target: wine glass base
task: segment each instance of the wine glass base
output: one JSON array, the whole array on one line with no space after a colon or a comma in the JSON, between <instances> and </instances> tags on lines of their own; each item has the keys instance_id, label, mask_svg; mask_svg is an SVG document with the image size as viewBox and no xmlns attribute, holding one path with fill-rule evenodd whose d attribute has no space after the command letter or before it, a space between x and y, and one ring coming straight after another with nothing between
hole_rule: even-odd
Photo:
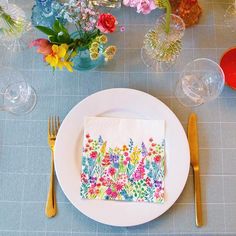
<instances>
[{"instance_id":1,"label":"wine glass base","mask_svg":"<svg viewBox=\"0 0 236 236\"><path fill-rule=\"evenodd\" d=\"M15 115L22 115L27 114L32 111L35 107L37 100L37 96L35 91L32 87L28 85L28 96L26 100L22 105L18 107L14 107L14 108L8 110L9 112Z\"/></svg>"}]
</instances>

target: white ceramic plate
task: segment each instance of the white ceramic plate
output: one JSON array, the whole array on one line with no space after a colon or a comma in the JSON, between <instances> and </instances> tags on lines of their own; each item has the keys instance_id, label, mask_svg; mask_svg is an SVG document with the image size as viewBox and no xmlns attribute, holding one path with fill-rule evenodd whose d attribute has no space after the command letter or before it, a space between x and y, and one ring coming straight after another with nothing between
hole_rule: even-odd
<instances>
[{"instance_id":1,"label":"white ceramic plate","mask_svg":"<svg viewBox=\"0 0 236 236\"><path fill-rule=\"evenodd\" d=\"M80 211L87 216L99 222L110 225L117 226L132 226L141 224L157 218L171 207L180 195L185 185L189 171L190 159L188 143L185 132L180 122L171 110L163 103L151 95L136 90L128 89L109 89L94 94L86 98L71 110L64 120L57 136L55 151L55 166L57 177L63 191L72 204ZM165 189L165 196L166 200L164 204L126 202L94 200L88 200L80 199L80 180L82 147L83 129L83 120L85 116L101 116L130 118L153 119L166 120L166 166Z\"/></svg>"}]
</instances>

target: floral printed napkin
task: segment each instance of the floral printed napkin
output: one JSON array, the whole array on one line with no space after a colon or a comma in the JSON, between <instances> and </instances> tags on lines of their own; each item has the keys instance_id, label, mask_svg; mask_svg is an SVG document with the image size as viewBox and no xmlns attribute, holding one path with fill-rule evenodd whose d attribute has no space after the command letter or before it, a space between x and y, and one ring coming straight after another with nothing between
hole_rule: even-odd
<instances>
[{"instance_id":1,"label":"floral printed napkin","mask_svg":"<svg viewBox=\"0 0 236 236\"><path fill-rule=\"evenodd\" d=\"M90 199L118 200L125 201L151 202L160 203L164 203L164 172L165 150L165 122L162 120L148 120L128 119L97 117L86 117L84 125L84 135L81 180L81 189L80 194L81 198Z\"/></svg>"}]
</instances>

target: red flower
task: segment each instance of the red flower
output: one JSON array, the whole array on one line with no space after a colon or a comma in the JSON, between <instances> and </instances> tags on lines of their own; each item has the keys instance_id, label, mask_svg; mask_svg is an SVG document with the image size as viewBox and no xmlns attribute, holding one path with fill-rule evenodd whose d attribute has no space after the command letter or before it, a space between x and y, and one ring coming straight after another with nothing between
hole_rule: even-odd
<instances>
[{"instance_id":1,"label":"red flower","mask_svg":"<svg viewBox=\"0 0 236 236\"><path fill-rule=\"evenodd\" d=\"M86 137L87 139L91 137L90 136L89 134L86 134Z\"/></svg>"},{"instance_id":2,"label":"red flower","mask_svg":"<svg viewBox=\"0 0 236 236\"><path fill-rule=\"evenodd\" d=\"M157 145L154 143L152 143L152 147L155 147Z\"/></svg>"},{"instance_id":3,"label":"red flower","mask_svg":"<svg viewBox=\"0 0 236 236\"><path fill-rule=\"evenodd\" d=\"M111 33L115 31L117 22L115 17L111 14L107 13L102 13L104 14L100 14L98 19L97 28L103 33Z\"/></svg>"},{"instance_id":4,"label":"red flower","mask_svg":"<svg viewBox=\"0 0 236 236\"><path fill-rule=\"evenodd\" d=\"M90 156L92 159L96 159L97 157L97 152L95 151L91 153Z\"/></svg>"},{"instance_id":5,"label":"red flower","mask_svg":"<svg viewBox=\"0 0 236 236\"><path fill-rule=\"evenodd\" d=\"M105 180L103 179L105 178L101 177L100 176L99 181L103 182Z\"/></svg>"},{"instance_id":6,"label":"red flower","mask_svg":"<svg viewBox=\"0 0 236 236\"><path fill-rule=\"evenodd\" d=\"M94 140L90 139L89 138L88 143L90 143Z\"/></svg>"},{"instance_id":7,"label":"red flower","mask_svg":"<svg viewBox=\"0 0 236 236\"><path fill-rule=\"evenodd\" d=\"M112 198L116 198L118 194L116 193L118 192L112 192L111 195Z\"/></svg>"},{"instance_id":8,"label":"red flower","mask_svg":"<svg viewBox=\"0 0 236 236\"><path fill-rule=\"evenodd\" d=\"M42 38L38 38L40 39L33 40L30 44L29 46L30 48L34 46L35 47L37 47L37 52L44 55L45 56L46 56L52 53L52 45L49 41L49 40Z\"/></svg>"},{"instance_id":9,"label":"red flower","mask_svg":"<svg viewBox=\"0 0 236 236\"><path fill-rule=\"evenodd\" d=\"M115 187L116 191L118 191L118 193L121 189L122 191L123 185L118 183L114 185L116 186Z\"/></svg>"},{"instance_id":10,"label":"red flower","mask_svg":"<svg viewBox=\"0 0 236 236\"><path fill-rule=\"evenodd\" d=\"M162 158L158 155L154 157L154 160L157 164L160 160Z\"/></svg>"},{"instance_id":11,"label":"red flower","mask_svg":"<svg viewBox=\"0 0 236 236\"><path fill-rule=\"evenodd\" d=\"M153 142L153 138L150 138L149 141L152 142Z\"/></svg>"}]
</instances>

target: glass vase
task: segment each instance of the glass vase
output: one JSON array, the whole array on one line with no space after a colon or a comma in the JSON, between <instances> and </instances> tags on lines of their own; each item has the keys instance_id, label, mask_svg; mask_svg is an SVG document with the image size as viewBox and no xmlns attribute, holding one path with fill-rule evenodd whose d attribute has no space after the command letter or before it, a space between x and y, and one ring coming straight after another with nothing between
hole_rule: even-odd
<instances>
[{"instance_id":1,"label":"glass vase","mask_svg":"<svg viewBox=\"0 0 236 236\"><path fill-rule=\"evenodd\" d=\"M171 14L170 23L170 29L168 33L166 30L166 19L165 15L158 18L156 23L155 28L149 30L145 36L143 46L141 50L141 57L144 63L148 67L155 67L156 71L166 71L170 69L170 68L175 62L181 51L182 45L181 40L184 34L185 28L184 22L182 20L178 15Z\"/></svg>"},{"instance_id":2,"label":"glass vase","mask_svg":"<svg viewBox=\"0 0 236 236\"><path fill-rule=\"evenodd\" d=\"M120 8L121 6L121 0L89 0L89 1L92 5L105 7L112 8Z\"/></svg>"},{"instance_id":3,"label":"glass vase","mask_svg":"<svg viewBox=\"0 0 236 236\"><path fill-rule=\"evenodd\" d=\"M81 48L77 50L77 56L73 58L73 63L74 63L73 67L75 70L82 71L90 70L95 68L104 63L104 58L102 54L99 55L98 59L94 60L93 61L90 57L90 54L89 49L85 48Z\"/></svg>"},{"instance_id":4,"label":"glass vase","mask_svg":"<svg viewBox=\"0 0 236 236\"><path fill-rule=\"evenodd\" d=\"M202 11L201 7L199 5L197 0L181 0L178 6L175 10L174 12L183 19L184 22L186 27L189 27L199 22L200 14L201 16Z\"/></svg>"},{"instance_id":5,"label":"glass vase","mask_svg":"<svg viewBox=\"0 0 236 236\"><path fill-rule=\"evenodd\" d=\"M58 19L61 23L65 23L65 20L61 18L60 13L62 9L62 4L55 0L36 0L36 4L33 6L31 20L33 25L36 26L38 25L48 27L52 27L56 19Z\"/></svg>"},{"instance_id":6,"label":"glass vase","mask_svg":"<svg viewBox=\"0 0 236 236\"><path fill-rule=\"evenodd\" d=\"M73 59L73 63L74 63L73 67L75 70L82 71L90 70L95 68L104 63L103 48L100 44L99 50L99 54L98 59L94 60L91 59L90 56L89 48L87 47L81 47L77 49L77 54ZM81 34L79 32L75 32L70 35L74 38L75 38L79 39Z\"/></svg>"}]
</instances>

